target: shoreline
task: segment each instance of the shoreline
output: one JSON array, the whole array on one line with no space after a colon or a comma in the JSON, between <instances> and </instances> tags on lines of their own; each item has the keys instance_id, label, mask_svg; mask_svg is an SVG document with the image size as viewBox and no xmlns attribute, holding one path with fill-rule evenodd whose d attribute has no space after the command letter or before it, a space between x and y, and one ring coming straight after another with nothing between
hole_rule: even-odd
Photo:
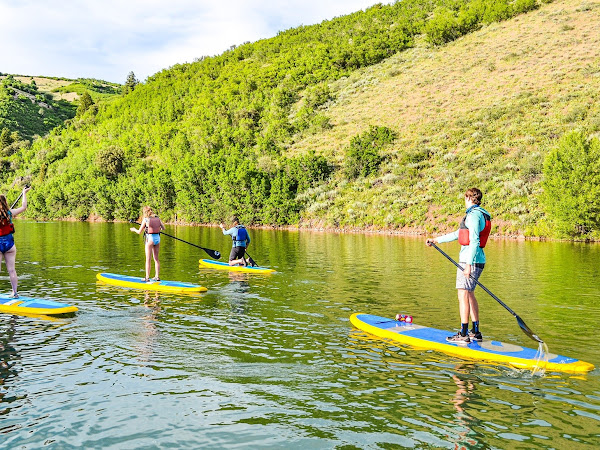
<instances>
[{"instance_id":1,"label":"shoreline","mask_svg":"<svg viewBox=\"0 0 600 450\"><path fill-rule=\"evenodd\" d=\"M304 224L296 225L245 225L249 229L253 229L279 231L343 234L386 235L408 237L421 237L438 236L455 230L449 228L445 231L440 231L433 233L417 228L408 228L402 229L371 227L342 227L324 226ZM567 239L553 238L541 236L526 236L522 234L515 235L490 234L490 239L497 240L522 241L543 242L559 242L596 243L600 242L592 239ZM51 219L52 221L71 222L104 223L131 223L124 220L107 220L96 217L92 217L85 220L73 218L63 218ZM174 221L164 221L165 225L178 226L201 227L208 227L217 228L220 226L215 223L205 223ZM26 220L45 221L49 219L29 218L22 218Z\"/></svg>"}]
</instances>

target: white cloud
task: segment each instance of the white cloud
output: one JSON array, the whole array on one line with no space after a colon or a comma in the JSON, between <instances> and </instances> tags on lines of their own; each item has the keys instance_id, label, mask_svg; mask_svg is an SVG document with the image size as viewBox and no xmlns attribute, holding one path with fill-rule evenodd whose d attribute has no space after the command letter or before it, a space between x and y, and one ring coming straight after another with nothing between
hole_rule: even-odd
<instances>
[{"instance_id":1,"label":"white cloud","mask_svg":"<svg viewBox=\"0 0 600 450\"><path fill-rule=\"evenodd\" d=\"M0 0L0 72L37 75L98 78L122 83L131 70L141 79L177 63L190 62L201 56L219 54L233 45L274 36L279 31L298 26L316 23L365 8L378 2L373 0L290 0L286 2L251 0L210 1L202 0L173 0L169 2L152 0L102 0Z\"/></svg>"}]
</instances>

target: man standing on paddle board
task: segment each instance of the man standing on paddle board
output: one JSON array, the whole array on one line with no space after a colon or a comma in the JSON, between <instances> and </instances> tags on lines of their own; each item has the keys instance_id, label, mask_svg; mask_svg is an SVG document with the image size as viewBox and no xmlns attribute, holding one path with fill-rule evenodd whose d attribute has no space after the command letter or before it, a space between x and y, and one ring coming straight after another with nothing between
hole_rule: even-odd
<instances>
[{"instance_id":1,"label":"man standing on paddle board","mask_svg":"<svg viewBox=\"0 0 600 450\"><path fill-rule=\"evenodd\" d=\"M448 337L446 341L460 343L468 343L472 340L481 341L482 335L479 329L479 307L474 292L476 284L484 268L486 260L485 254L483 249L487 242L491 227L491 215L481 207L482 192L476 188L470 188L465 193L465 200L466 214L460 224L459 229L454 232L433 239L429 238L425 241L428 246L437 243L443 243L458 240L461 245L459 261L463 271L457 269L456 287L458 291L459 308L461 321L461 329L456 335ZM468 331L469 315L472 321L473 326L472 331Z\"/></svg>"},{"instance_id":2,"label":"man standing on paddle board","mask_svg":"<svg viewBox=\"0 0 600 450\"><path fill-rule=\"evenodd\" d=\"M228 230L225 229L224 224L219 225L224 235L230 235L233 240L233 246L229 258L229 265L231 266L241 264L245 266L248 265L244 257L246 249L250 242L249 234L244 226L239 224L238 218L234 216L232 220L234 226Z\"/></svg>"}]
</instances>

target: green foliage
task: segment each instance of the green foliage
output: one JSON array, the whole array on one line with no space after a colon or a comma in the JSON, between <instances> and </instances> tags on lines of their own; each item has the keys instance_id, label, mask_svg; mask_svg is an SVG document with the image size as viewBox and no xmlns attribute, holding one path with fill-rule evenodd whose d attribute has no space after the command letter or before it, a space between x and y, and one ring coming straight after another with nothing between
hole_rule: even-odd
<instances>
[{"instance_id":1,"label":"green foliage","mask_svg":"<svg viewBox=\"0 0 600 450\"><path fill-rule=\"evenodd\" d=\"M109 178L114 178L124 171L124 162L125 156L123 150L116 146L110 146L99 151L96 156L95 162L97 167Z\"/></svg>"},{"instance_id":2,"label":"green foliage","mask_svg":"<svg viewBox=\"0 0 600 450\"><path fill-rule=\"evenodd\" d=\"M35 83L26 84L9 75L0 82L0 128L7 128L14 132L18 132L24 139L30 139L35 135L43 136L56 127L63 125L65 121L73 117L75 112L75 106L67 102L61 101L55 102L46 98L44 94L39 91ZM39 114L41 109L44 114Z\"/></svg>"},{"instance_id":3,"label":"green foliage","mask_svg":"<svg viewBox=\"0 0 600 450\"><path fill-rule=\"evenodd\" d=\"M131 71L128 75L125 83L122 90L123 95L125 95L133 91L138 84L139 84L139 80L137 80L133 71Z\"/></svg>"},{"instance_id":4,"label":"green foliage","mask_svg":"<svg viewBox=\"0 0 600 450\"><path fill-rule=\"evenodd\" d=\"M345 167L344 166L345 174L349 179L355 179L360 176L366 177L377 173L382 162L383 158L380 153L383 148L394 141L396 137L396 133L388 128L371 126L369 130L357 136L352 139L349 146L346 150Z\"/></svg>"},{"instance_id":5,"label":"green foliage","mask_svg":"<svg viewBox=\"0 0 600 450\"><path fill-rule=\"evenodd\" d=\"M76 112L76 117L81 117L94 103L88 91L85 91L81 97L79 101L79 105Z\"/></svg>"},{"instance_id":6,"label":"green foliage","mask_svg":"<svg viewBox=\"0 0 600 450\"><path fill-rule=\"evenodd\" d=\"M45 137L10 153L10 175L31 175L38 182L31 198L28 214L48 218L101 216L106 219L137 218L141 204L150 204L165 218L196 222L219 222L235 213L246 223L290 224L300 221L308 206L306 193L320 190L345 173L336 174L332 164L323 156L310 151L305 154L288 154L289 147L309 133L316 133L331 127L326 107L334 97L329 86L357 70L377 63L412 46L415 37L423 34L433 11L447 11L447 17L454 17L462 34L486 23L483 10L472 5L489 4L482 0L405 0L389 5L379 4L365 10L318 24L282 31L276 37L234 47L218 56L202 58L190 64L180 64L157 73L141 84L131 71L121 96L103 97L102 84L80 80L58 91L88 93L96 103L78 114L78 120L66 120L63 127L37 133ZM351 178L379 175L385 147L395 139L395 133L384 127L373 127L352 140L348 148L348 161L343 171ZM413 152L407 165L425 163L430 150ZM403 201L405 209L422 213L423 206ZM51 109L40 115L38 105L35 110L37 120L48 119ZM326 194L323 203L327 209L335 194ZM356 222L368 223L371 219L355 213ZM16 102L24 109L31 101L17 102L11 97L11 109ZM18 129L16 121L1 125L13 130ZM72 104L70 118L75 114Z\"/></svg>"},{"instance_id":7,"label":"green foliage","mask_svg":"<svg viewBox=\"0 0 600 450\"><path fill-rule=\"evenodd\" d=\"M559 234L571 237L588 237L591 233L600 229L600 140L596 138L590 138L580 131L574 131L562 137L557 147L548 154L544 162L543 172L544 176L543 186L545 191L543 198L544 205Z\"/></svg>"},{"instance_id":8,"label":"green foliage","mask_svg":"<svg viewBox=\"0 0 600 450\"><path fill-rule=\"evenodd\" d=\"M536 9L539 5L537 0L460 0L452 2L446 2L435 10L432 18L427 23L425 27L426 38L432 45L443 45L479 28L484 24L502 21L521 13Z\"/></svg>"},{"instance_id":9,"label":"green foliage","mask_svg":"<svg viewBox=\"0 0 600 450\"><path fill-rule=\"evenodd\" d=\"M6 127L4 127L0 133L0 150L10 145L13 141L10 130Z\"/></svg>"},{"instance_id":10,"label":"green foliage","mask_svg":"<svg viewBox=\"0 0 600 450\"><path fill-rule=\"evenodd\" d=\"M85 78L79 78L73 83L55 88L51 91L58 93L76 93L81 96L87 91L92 94L92 98L109 98L121 92L121 85L100 80Z\"/></svg>"}]
</instances>

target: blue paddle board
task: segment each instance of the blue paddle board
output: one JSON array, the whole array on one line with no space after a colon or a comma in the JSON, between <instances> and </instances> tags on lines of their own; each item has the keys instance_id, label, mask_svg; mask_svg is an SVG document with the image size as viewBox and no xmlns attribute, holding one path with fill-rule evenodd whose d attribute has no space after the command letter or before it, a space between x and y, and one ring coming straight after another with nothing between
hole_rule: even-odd
<instances>
[{"instance_id":1,"label":"blue paddle board","mask_svg":"<svg viewBox=\"0 0 600 450\"><path fill-rule=\"evenodd\" d=\"M376 336L389 339L418 348L437 350L453 356L469 359L505 363L518 369L533 369L537 367L552 371L575 373L584 373L594 369L592 364L569 357L553 354L548 354L548 362L537 360L537 350L512 344L486 339L480 342L474 341L468 344L446 342L446 338L455 333L410 323L397 321L393 319L362 313L355 313L350 318L351 323L357 328Z\"/></svg>"},{"instance_id":2,"label":"blue paddle board","mask_svg":"<svg viewBox=\"0 0 600 450\"><path fill-rule=\"evenodd\" d=\"M0 312L15 314L22 314L27 315L31 314L38 315L53 315L71 313L78 311L78 308L74 306L54 301L24 296L15 299L6 294L0 294Z\"/></svg>"},{"instance_id":3,"label":"blue paddle board","mask_svg":"<svg viewBox=\"0 0 600 450\"><path fill-rule=\"evenodd\" d=\"M182 293L190 293L203 292L207 291L207 288L200 285L185 282L169 281L159 280L161 281L144 281L143 278L116 274L108 273L100 273L96 275L98 280L111 285L115 286L132 288L144 290L149 290L165 292Z\"/></svg>"},{"instance_id":4,"label":"blue paddle board","mask_svg":"<svg viewBox=\"0 0 600 450\"><path fill-rule=\"evenodd\" d=\"M234 272L253 273L268 274L273 273L276 271L270 268L255 266L231 266L226 262L215 261L207 259L200 259L199 262L200 266L208 267L210 268L230 271Z\"/></svg>"}]
</instances>

